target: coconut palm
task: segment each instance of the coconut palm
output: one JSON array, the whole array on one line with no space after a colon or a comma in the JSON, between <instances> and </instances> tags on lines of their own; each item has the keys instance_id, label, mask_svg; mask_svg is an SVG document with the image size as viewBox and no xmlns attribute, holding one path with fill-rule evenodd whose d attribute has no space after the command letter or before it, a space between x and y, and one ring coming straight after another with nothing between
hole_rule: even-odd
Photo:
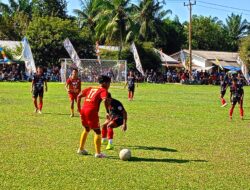
<instances>
[{"instance_id":1,"label":"coconut palm","mask_svg":"<svg viewBox=\"0 0 250 190\"><path fill-rule=\"evenodd\" d=\"M250 33L250 25L247 21L246 19L242 20L242 15L235 15L233 12L226 20L226 24L224 27L225 31L227 32L229 45L231 50L233 51L237 51L238 49L239 43L239 39L245 36Z\"/></svg>"}]
</instances>

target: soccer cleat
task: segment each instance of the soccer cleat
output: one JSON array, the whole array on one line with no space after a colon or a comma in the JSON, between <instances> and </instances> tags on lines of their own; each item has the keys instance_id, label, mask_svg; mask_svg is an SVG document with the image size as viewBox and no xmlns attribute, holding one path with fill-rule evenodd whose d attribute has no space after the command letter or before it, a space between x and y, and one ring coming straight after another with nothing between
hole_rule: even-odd
<instances>
[{"instance_id":1,"label":"soccer cleat","mask_svg":"<svg viewBox=\"0 0 250 190\"><path fill-rule=\"evenodd\" d=\"M39 112L37 113L42 114L42 111L40 110L37 111Z\"/></svg>"},{"instance_id":2,"label":"soccer cleat","mask_svg":"<svg viewBox=\"0 0 250 190\"><path fill-rule=\"evenodd\" d=\"M108 141L106 138L102 138L101 144L106 145L107 145Z\"/></svg>"},{"instance_id":3,"label":"soccer cleat","mask_svg":"<svg viewBox=\"0 0 250 190\"><path fill-rule=\"evenodd\" d=\"M82 155L87 155L88 153L88 151L84 149L82 150L78 149L77 152L77 154Z\"/></svg>"},{"instance_id":4,"label":"soccer cleat","mask_svg":"<svg viewBox=\"0 0 250 190\"><path fill-rule=\"evenodd\" d=\"M225 103L220 107L224 107L227 106L227 103Z\"/></svg>"},{"instance_id":5,"label":"soccer cleat","mask_svg":"<svg viewBox=\"0 0 250 190\"><path fill-rule=\"evenodd\" d=\"M113 150L114 149L114 145L109 143L108 144L106 148L106 150Z\"/></svg>"},{"instance_id":6,"label":"soccer cleat","mask_svg":"<svg viewBox=\"0 0 250 190\"><path fill-rule=\"evenodd\" d=\"M230 120L232 120L232 116L230 116Z\"/></svg>"},{"instance_id":7,"label":"soccer cleat","mask_svg":"<svg viewBox=\"0 0 250 190\"><path fill-rule=\"evenodd\" d=\"M240 120L243 120L243 116L239 117L242 119Z\"/></svg>"},{"instance_id":8,"label":"soccer cleat","mask_svg":"<svg viewBox=\"0 0 250 190\"><path fill-rule=\"evenodd\" d=\"M34 113L37 113L38 111L37 107L34 111Z\"/></svg>"},{"instance_id":9,"label":"soccer cleat","mask_svg":"<svg viewBox=\"0 0 250 190\"><path fill-rule=\"evenodd\" d=\"M95 154L95 158L106 158L106 155L102 153L98 154Z\"/></svg>"},{"instance_id":10,"label":"soccer cleat","mask_svg":"<svg viewBox=\"0 0 250 190\"><path fill-rule=\"evenodd\" d=\"M71 118L74 117L74 114L71 114L70 116Z\"/></svg>"}]
</instances>

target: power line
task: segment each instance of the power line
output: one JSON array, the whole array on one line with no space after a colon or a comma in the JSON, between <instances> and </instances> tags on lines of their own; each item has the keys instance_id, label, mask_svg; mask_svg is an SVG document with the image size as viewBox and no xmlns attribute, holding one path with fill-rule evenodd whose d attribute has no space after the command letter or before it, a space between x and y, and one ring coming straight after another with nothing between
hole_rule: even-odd
<instances>
[{"instance_id":1,"label":"power line","mask_svg":"<svg viewBox=\"0 0 250 190\"><path fill-rule=\"evenodd\" d=\"M229 10L223 9L212 7L200 5L197 4L197 6L205 8L218 10L228 12L232 13L231 12L233 11ZM239 12L234 12L236 13L244 15L246 15L250 16L250 14Z\"/></svg>"},{"instance_id":2,"label":"power line","mask_svg":"<svg viewBox=\"0 0 250 190\"><path fill-rule=\"evenodd\" d=\"M209 3L204 1L196 0L201 3L215 6L219 6L220 7L233 9L243 11L250 12L250 10L248 9L243 9L229 6L212 3Z\"/></svg>"}]
</instances>

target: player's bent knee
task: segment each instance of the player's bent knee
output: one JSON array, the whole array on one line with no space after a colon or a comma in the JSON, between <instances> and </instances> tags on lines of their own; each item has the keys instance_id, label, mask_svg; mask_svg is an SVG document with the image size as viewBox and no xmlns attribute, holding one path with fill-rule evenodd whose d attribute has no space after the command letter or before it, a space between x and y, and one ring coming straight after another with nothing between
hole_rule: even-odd
<instances>
[{"instance_id":1,"label":"player's bent knee","mask_svg":"<svg viewBox=\"0 0 250 190\"><path fill-rule=\"evenodd\" d=\"M86 132L90 132L90 128L88 127L84 127Z\"/></svg>"},{"instance_id":2,"label":"player's bent knee","mask_svg":"<svg viewBox=\"0 0 250 190\"><path fill-rule=\"evenodd\" d=\"M99 127L98 129L93 129L94 131L97 135L101 135L101 131Z\"/></svg>"}]
</instances>

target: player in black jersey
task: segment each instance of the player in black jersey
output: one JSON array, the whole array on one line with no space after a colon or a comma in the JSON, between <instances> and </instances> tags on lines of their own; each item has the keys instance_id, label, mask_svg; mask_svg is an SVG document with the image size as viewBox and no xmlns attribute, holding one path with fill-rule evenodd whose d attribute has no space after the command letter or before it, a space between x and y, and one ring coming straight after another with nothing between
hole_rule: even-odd
<instances>
[{"instance_id":1,"label":"player in black jersey","mask_svg":"<svg viewBox=\"0 0 250 190\"><path fill-rule=\"evenodd\" d=\"M127 79L127 81L124 88L128 85L128 98L129 100L133 100L134 96L135 87L136 79L133 72L131 71L130 70L129 75ZM138 88L138 83L137 86Z\"/></svg>"},{"instance_id":2,"label":"player in black jersey","mask_svg":"<svg viewBox=\"0 0 250 190\"><path fill-rule=\"evenodd\" d=\"M41 66L38 66L37 71L34 75L32 79L32 84L31 89L33 101L35 107L35 111L37 114L37 112L41 114L42 113L43 101L44 87L45 85L45 91L47 91L48 90L47 85L47 80L43 72L43 70ZM39 95L39 107L37 104L37 99Z\"/></svg>"},{"instance_id":3,"label":"player in black jersey","mask_svg":"<svg viewBox=\"0 0 250 190\"><path fill-rule=\"evenodd\" d=\"M121 102L117 100L112 98L110 93L108 93L108 98L107 98L109 105L109 107L107 111L107 117L105 122L102 126L102 144L105 144L108 140L108 144L106 148L108 150L110 150L114 148L113 143L113 134L114 136L113 128L118 128L116 127L122 126L122 130L125 131L127 130L127 113L123 106Z\"/></svg>"},{"instance_id":4,"label":"player in black jersey","mask_svg":"<svg viewBox=\"0 0 250 190\"><path fill-rule=\"evenodd\" d=\"M232 85L230 87L230 98L232 106L231 105L230 112L230 119L232 119L233 112L236 104L238 103L240 107L240 116L242 120L243 118L244 113L243 106L243 98L244 96L243 83L242 83L238 80L236 79L238 78L234 78L232 82Z\"/></svg>"},{"instance_id":5,"label":"player in black jersey","mask_svg":"<svg viewBox=\"0 0 250 190\"><path fill-rule=\"evenodd\" d=\"M221 96L220 95L222 106L220 107L225 107L227 104L225 98L224 100L225 93L226 95L226 90L229 84L229 80L227 76L227 74L224 78L221 74L220 79L221 94L220 92Z\"/></svg>"}]
</instances>

